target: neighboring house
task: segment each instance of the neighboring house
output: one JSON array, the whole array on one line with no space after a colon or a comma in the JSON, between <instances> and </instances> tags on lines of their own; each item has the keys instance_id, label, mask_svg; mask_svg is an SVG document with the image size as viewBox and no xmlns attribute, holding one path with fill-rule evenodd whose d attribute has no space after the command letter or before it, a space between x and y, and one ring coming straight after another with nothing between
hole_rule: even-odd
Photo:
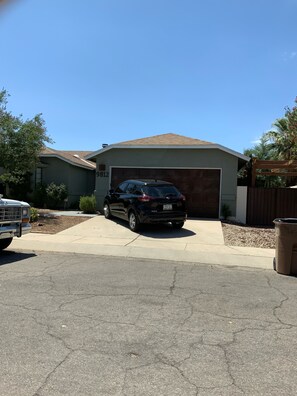
<instances>
[{"instance_id":1,"label":"neighboring house","mask_svg":"<svg viewBox=\"0 0 297 396\"><path fill-rule=\"evenodd\" d=\"M93 194L95 187L95 173L96 165L92 162L85 159L85 157L91 153L88 151L63 151L46 148L39 155L40 162L37 166L32 181L33 189L40 183L47 185L51 183L59 184L64 183L68 190L68 206L78 203L80 196Z\"/></svg>"},{"instance_id":2,"label":"neighboring house","mask_svg":"<svg viewBox=\"0 0 297 396\"><path fill-rule=\"evenodd\" d=\"M234 218L236 214L237 186L237 171L250 159L244 155L220 145L175 134L169 133L150 137L127 141L115 144L105 145L99 150L84 156L88 160L96 161L96 196L98 208L102 212L104 198L109 188L115 188L117 184L124 180L133 178L166 180L173 182L187 198L188 212L190 216L209 218L219 218L222 204L228 204Z\"/></svg>"}]
</instances>

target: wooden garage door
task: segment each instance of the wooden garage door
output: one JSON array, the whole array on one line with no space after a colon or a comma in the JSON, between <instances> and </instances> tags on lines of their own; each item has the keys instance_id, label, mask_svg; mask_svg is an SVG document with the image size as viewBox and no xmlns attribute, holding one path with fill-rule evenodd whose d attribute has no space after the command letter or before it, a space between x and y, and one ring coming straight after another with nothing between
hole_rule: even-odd
<instances>
[{"instance_id":1,"label":"wooden garage door","mask_svg":"<svg viewBox=\"0 0 297 396\"><path fill-rule=\"evenodd\" d=\"M129 179L157 179L171 182L186 196L188 215L204 218L218 218L219 214L220 177L220 170L214 169L170 169L130 168L112 168L111 181L111 186L114 188L123 181Z\"/></svg>"}]
</instances>

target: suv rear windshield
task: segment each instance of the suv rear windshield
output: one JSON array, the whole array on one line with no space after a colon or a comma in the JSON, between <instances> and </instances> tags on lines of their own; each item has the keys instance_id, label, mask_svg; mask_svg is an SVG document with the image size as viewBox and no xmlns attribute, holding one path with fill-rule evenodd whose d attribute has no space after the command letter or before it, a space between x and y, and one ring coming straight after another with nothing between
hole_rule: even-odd
<instances>
[{"instance_id":1,"label":"suv rear windshield","mask_svg":"<svg viewBox=\"0 0 297 396\"><path fill-rule=\"evenodd\" d=\"M180 193L175 186L171 185L162 185L158 186L144 186L142 187L143 193L149 196L154 197L159 197L176 196L180 195Z\"/></svg>"}]
</instances>

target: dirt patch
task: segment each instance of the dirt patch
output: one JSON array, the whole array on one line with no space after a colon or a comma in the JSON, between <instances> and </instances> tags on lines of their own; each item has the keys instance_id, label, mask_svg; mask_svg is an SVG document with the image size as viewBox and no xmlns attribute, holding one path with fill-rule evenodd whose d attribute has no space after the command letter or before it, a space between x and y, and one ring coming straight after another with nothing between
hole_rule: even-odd
<instances>
[{"instance_id":1,"label":"dirt patch","mask_svg":"<svg viewBox=\"0 0 297 396\"><path fill-rule=\"evenodd\" d=\"M222 228L224 237L225 245L232 246L243 246L247 247L268 248L275 248L275 231L274 227L247 226L226 222L222 222Z\"/></svg>"},{"instance_id":2,"label":"dirt patch","mask_svg":"<svg viewBox=\"0 0 297 396\"><path fill-rule=\"evenodd\" d=\"M31 223L32 228L31 232L36 233L55 234L90 219L90 217L78 216L56 216L49 213L42 213L39 217L38 221Z\"/></svg>"}]
</instances>

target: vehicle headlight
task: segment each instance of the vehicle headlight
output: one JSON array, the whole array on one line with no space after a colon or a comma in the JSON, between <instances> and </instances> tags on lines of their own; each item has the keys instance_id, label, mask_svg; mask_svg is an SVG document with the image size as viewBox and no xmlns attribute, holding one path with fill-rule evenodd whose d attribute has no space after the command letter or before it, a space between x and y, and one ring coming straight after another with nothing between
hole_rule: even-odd
<instances>
[{"instance_id":1,"label":"vehicle headlight","mask_svg":"<svg viewBox=\"0 0 297 396\"><path fill-rule=\"evenodd\" d=\"M22 217L29 217L30 215L30 209L28 207L24 207L23 209L22 207Z\"/></svg>"}]
</instances>

